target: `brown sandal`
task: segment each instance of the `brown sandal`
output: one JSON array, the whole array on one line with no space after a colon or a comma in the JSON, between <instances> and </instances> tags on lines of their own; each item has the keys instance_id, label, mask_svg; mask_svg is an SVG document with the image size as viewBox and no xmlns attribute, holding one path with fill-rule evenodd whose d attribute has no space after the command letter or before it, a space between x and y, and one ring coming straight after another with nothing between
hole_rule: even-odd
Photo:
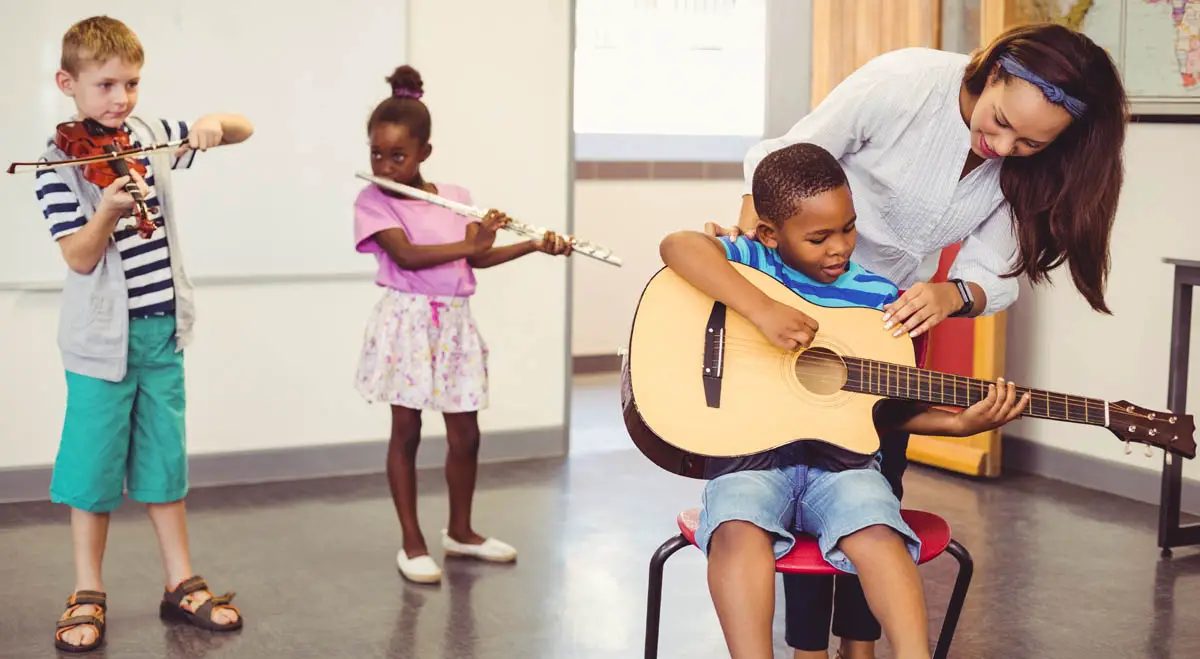
<instances>
[{"instance_id":1,"label":"brown sandal","mask_svg":"<svg viewBox=\"0 0 1200 659\"><path fill-rule=\"evenodd\" d=\"M56 648L62 651L75 653L88 652L96 649L104 643L105 635L106 593L96 591L82 590L74 593L66 599L66 611L69 616L56 622L55 643ZM62 634L80 625L91 625L97 630L97 637L92 643L85 645L74 645L63 640ZM100 611L92 614L82 615L74 615L76 609L85 605L96 605Z\"/></svg>"},{"instance_id":2,"label":"brown sandal","mask_svg":"<svg viewBox=\"0 0 1200 659\"><path fill-rule=\"evenodd\" d=\"M241 629L243 625L243 616L238 608L230 604L235 594L228 592L220 596L213 596L202 576L197 575L183 581L172 591L164 591L163 600L160 604L160 617L165 620L174 620L186 622L197 627L211 631L223 632ZM193 612L189 611L182 606L183 600L192 594L200 591L208 592L211 596ZM231 609L239 616L236 621L226 624L215 623L212 617L216 606Z\"/></svg>"}]
</instances>

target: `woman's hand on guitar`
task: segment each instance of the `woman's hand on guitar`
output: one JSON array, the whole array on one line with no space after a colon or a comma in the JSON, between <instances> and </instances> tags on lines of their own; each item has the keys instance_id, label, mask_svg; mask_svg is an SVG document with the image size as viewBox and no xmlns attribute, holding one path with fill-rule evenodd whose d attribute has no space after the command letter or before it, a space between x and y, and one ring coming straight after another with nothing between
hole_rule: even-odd
<instances>
[{"instance_id":1,"label":"woman's hand on guitar","mask_svg":"<svg viewBox=\"0 0 1200 659\"><path fill-rule=\"evenodd\" d=\"M914 338L930 330L963 306L963 300L954 283L932 283L922 282L913 285L897 300L884 307L885 314L883 318L885 330L893 330L893 336L899 337L902 333L907 333Z\"/></svg>"},{"instance_id":2,"label":"woman's hand on guitar","mask_svg":"<svg viewBox=\"0 0 1200 659\"><path fill-rule=\"evenodd\" d=\"M988 395L981 401L957 414L958 436L968 436L1000 427L1020 417L1030 401L1030 396L1028 392L1018 398L1015 385L1011 382L1006 382L1003 378L999 378L997 384L989 386Z\"/></svg>"},{"instance_id":3,"label":"woman's hand on guitar","mask_svg":"<svg viewBox=\"0 0 1200 659\"><path fill-rule=\"evenodd\" d=\"M749 318L773 345L791 351L807 348L812 342L818 329L818 324L816 320L794 308L771 299L770 304L752 318Z\"/></svg>"},{"instance_id":4,"label":"woman's hand on guitar","mask_svg":"<svg viewBox=\"0 0 1200 659\"><path fill-rule=\"evenodd\" d=\"M725 228L713 222L706 222L704 232L708 235L715 237L728 237L734 242L739 235L744 236L748 239L753 240L756 234L753 228L745 232L736 225L730 228Z\"/></svg>"}]
</instances>

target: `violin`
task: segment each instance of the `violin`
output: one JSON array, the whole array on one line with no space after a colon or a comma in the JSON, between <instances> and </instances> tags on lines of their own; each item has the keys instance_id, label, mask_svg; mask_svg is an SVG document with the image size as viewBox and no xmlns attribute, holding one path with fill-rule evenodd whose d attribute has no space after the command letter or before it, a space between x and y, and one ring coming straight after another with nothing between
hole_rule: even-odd
<instances>
[{"instance_id":1,"label":"violin","mask_svg":"<svg viewBox=\"0 0 1200 659\"><path fill-rule=\"evenodd\" d=\"M102 187L110 186L118 177L129 175L129 164L125 159L131 156L151 154L166 151L176 151L189 143L187 138L133 148L129 135L120 129L110 129L91 119L80 122L73 121L60 124L56 129L55 145L71 157L67 159L52 161L12 162L7 169L8 174L47 171L58 167L85 166L85 179ZM148 238L163 222L161 218L150 219L151 213L136 184L132 180L125 188L135 200L134 214L137 221L136 229L143 238ZM139 161L134 159L133 166L135 171L144 176L147 168Z\"/></svg>"},{"instance_id":2,"label":"violin","mask_svg":"<svg viewBox=\"0 0 1200 659\"><path fill-rule=\"evenodd\" d=\"M109 128L92 119L82 121L72 121L59 124L56 130L55 145L73 159L84 159L84 179L103 188L110 186L120 177L130 176L130 163L119 155L132 149L131 137L124 130ZM152 218L150 210L136 182L131 179L124 188L134 200L133 216L136 220L136 230L143 239L148 239L163 222L162 217ZM131 160L133 170L144 177L147 171L146 167L139 159ZM110 159L86 160L97 156L109 155Z\"/></svg>"}]
</instances>

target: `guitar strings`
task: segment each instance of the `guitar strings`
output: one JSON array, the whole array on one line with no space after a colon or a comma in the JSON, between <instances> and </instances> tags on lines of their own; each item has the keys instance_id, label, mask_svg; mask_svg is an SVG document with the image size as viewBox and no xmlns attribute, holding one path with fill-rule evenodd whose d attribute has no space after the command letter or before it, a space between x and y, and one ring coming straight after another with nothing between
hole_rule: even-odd
<instances>
[{"instance_id":1,"label":"guitar strings","mask_svg":"<svg viewBox=\"0 0 1200 659\"><path fill-rule=\"evenodd\" d=\"M857 369L847 368L847 372L861 373L868 384L874 381L873 374L878 375L881 385L885 377L889 380L883 387L889 392L894 385L898 394L901 387L911 393L912 385L903 383L915 372L917 376L917 389L919 393L921 384L932 387L937 377L943 390L947 387L943 378L951 378L953 383L951 387L953 396L964 390L967 397L974 393L976 384L981 387L979 391L981 397L986 397L986 390L982 388L984 384L991 386L995 384L988 381L949 374L944 374L906 366L856 358L849 358ZM1031 403L1046 403L1045 417L1057 418L1050 406L1054 404L1061 407L1068 420L1075 420L1082 415L1082 422L1091 424L1091 414L1104 415L1104 405L1108 405L1110 415L1151 420L1148 415L1124 410L1114 403L1078 396L1069 396L1053 392L1035 392L1031 389L1016 388L1023 395L1027 390L1031 395ZM738 348L744 346L750 348L750 353L760 353L755 356L777 359L791 353L766 342L747 339L734 339L732 343L741 344L725 348L744 354L748 353ZM807 357L809 363L830 362L843 366L848 366L842 357L811 353ZM904 372L895 369L909 369L909 376L900 381L893 376L903 376ZM861 386L862 382L847 376L847 383Z\"/></svg>"},{"instance_id":2,"label":"guitar strings","mask_svg":"<svg viewBox=\"0 0 1200 659\"><path fill-rule=\"evenodd\" d=\"M915 389L920 396L920 388L898 383L893 380L883 384L883 371L865 371L861 369L846 369L846 377L823 375L811 372L803 381L824 384L838 384L840 388L850 387L865 390L852 393L867 393L872 384L883 388L888 396L910 397ZM1063 406L1064 419L1052 409L1043 396L1033 397L1023 414L1033 418L1071 421L1082 424L1104 426L1101 420L1092 417L1104 417L1103 401L1093 401L1088 405ZM778 362L786 354L780 349L771 346L769 350L758 347L749 349L727 347L726 352L735 352L746 357ZM925 401L933 404L964 408L971 406L970 397L973 391L959 387L954 389L968 400L968 405L961 405L953 393L949 401L942 395L940 401ZM842 360L813 354L811 363L824 361L841 365ZM1110 413L1138 418L1138 414L1124 412L1113 403L1109 403ZM1035 410L1032 405L1036 402L1046 402L1044 413ZM934 384L934 379L930 378L922 382L929 385ZM786 377L778 372L779 381L786 382ZM986 393L981 393L980 401L984 400ZM878 378L871 377L871 373L878 373ZM991 387L995 384L980 380Z\"/></svg>"},{"instance_id":3,"label":"guitar strings","mask_svg":"<svg viewBox=\"0 0 1200 659\"><path fill-rule=\"evenodd\" d=\"M847 359L861 370L893 376L911 378L915 373L919 384L924 382L933 383L937 378L944 389L945 385L944 378L954 378L952 388L964 387L969 391L980 383L996 384L990 381L895 364L854 357L847 358L819 353L809 353L806 359L813 361L824 361L847 365ZM1017 387L1018 390L1024 389L1030 393L1032 398L1049 404L1053 402L1068 407L1080 406L1102 414L1106 401L1080 396L1074 396L1048 391L1035 392L1032 388ZM765 348L780 356L794 353L794 351L786 351L767 342L725 336L726 350L730 349L729 343L758 348ZM1140 415L1122 410L1111 403L1107 403L1113 411L1135 416ZM908 374L897 369L908 369Z\"/></svg>"},{"instance_id":4,"label":"guitar strings","mask_svg":"<svg viewBox=\"0 0 1200 659\"><path fill-rule=\"evenodd\" d=\"M1038 414L1032 409L1033 398L1021 416L1054 420L1060 420L1094 426L1105 427L1103 422L1094 421L1090 418L1093 412L1098 415L1103 414L1103 406L1107 403L1110 415L1114 420L1117 416L1138 418L1153 420L1147 415L1123 410L1113 403L1096 399L1084 399L1089 401L1087 407L1081 411L1079 405L1066 409L1067 419L1060 419L1050 414L1049 399L1047 403L1045 415ZM742 345L728 346L728 336L726 341L725 352L737 352L741 356L769 360L776 363L794 353L794 351L786 351L766 342L735 338L734 342ZM843 390L849 385L865 389L863 377L856 377L866 374L866 384L872 384L871 369L857 369L845 368L846 377L834 375L810 374L804 379L809 382L831 383ZM817 362L834 363L843 368L847 363L839 356L814 353L809 356L811 363L820 366ZM942 374L891 363L890 368L907 368L930 375L937 375L960 379L964 377L951 374ZM878 375L891 374L885 362L874 362L885 366L885 369L873 371ZM782 372L776 371L774 376L786 384L790 381ZM965 409L965 406L944 401L940 403L926 401L935 404L948 405ZM872 362L859 358L849 358L857 360L860 366ZM905 386L906 395L911 395L912 387ZM791 391L792 398L801 398L796 392ZM895 389L898 397L901 387L897 385ZM884 385L885 391L890 391L890 386ZM931 386L933 381L931 377L927 381ZM1134 440L1140 443L1147 443L1143 440ZM1096 410L1094 406L1100 406L1101 410ZM993 385L982 380L976 381ZM1161 446L1166 450L1172 450L1165 446ZM896 384L892 379L889 383ZM918 382L918 396L920 391Z\"/></svg>"},{"instance_id":5,"label":"guitar strings","mask_svg":"<svg viewBox=\"0 0 1200 659\"><path fill-rule=\"evenodd\" d=\"M1093 417L1103 417L1104 411L1101 402L1084 409L1082 405L1074 405L1068 410L1064 409L1065 419L1054 413L1048 403L1044 412L1033 409L1033 398L1023 413L1024 416L1054 420L1064 420L1089 425L1104 426L1103 422ZM868 374L861 378L855 370L847 369L846 377L818 374L808 374L803 381L825 384L835 384L840 388L851 387L864 390L856 393L870 393L865 390L873 384L882 384L882 377L877 381ZM947 405L964 409L983 400L986 396L970 403L969 393L960 388L956 390L968 401L966 405L959 403L957 397L951 395L949 401L942 395L940 401L927 400L923 402L939 405ZM915 388L920 396L919 387L899 385L893 380L890 384L882 385L887 397L910 397ZM758 350L745 351L736 348L732 350L742 355L778 362L783 350L776 350L774 355ZM786 377L781 373L777 373L778 380L786 382ZM840 360L827 359L823 361L841 363ZM1120 412L1114 408L1113 412Z\"/></svg>"},{"instance_id":6,"label":"guitar strings","mask_svg":"<svg viewBox=\"0 0 1200 659\"><path fill-rule=\"evenodd\" d=\"M908 369L909 373L908 377L915 373L919 382L931 382L936 378L943 380L940 384L945 387L944 378L954 378L954 387L964 386L969 390L979 383L995 384L990 381L952 374L947 374L920 368L854 357L845 358L838 356L819 353L811 353L805 358L813 361L822 360L846 364L848 360L870 372L885 374L890 377L894 374L898 376L905 376L905 372L897 369ZM1077 406L1081 406L1102 411L1106 401L1080 396L1069 395L1048 391L1035 392L1032 388L1025 388L1035 399L1067 405L1073 402ZM733 337L725 337L727 344L731 342L746 345L769 348L779 355L794 354L794 351L786 351L767 342ZM1115 411L1134 416L1140 416L1134 413L1121 410L1112 403L1107 403ZM1144 419L1149 416L1141 415Z\"/></svg>"},{"instance_id":7,"label":"guitar strings","mask_svg":"<svg viewBox=\"0 0 1200 659\"><path fill-rule=\"evenodd\" d=\"M915 388L920 396L923 387L932 393L934 384L940 384L940 391L950 390L953 403L940 396L942 404L953 404L958 407L958 396L964 396L969 401L971 396L978 392L981 400L987 397L987 387L995 386L993 382L948 374L943 374L883 363L884 368L871 368L871 363L856 359L848 365L841 358L814 353L808 356L808 363L834 363L846 370L845 383L861 387L864 383L881 387L890 395L893 390L897 396L903 390L908 397ZM1091 424L1093 415L1103 416L1105 401L1076 397L1074 401L1069 401L1066 396L1052 392L1037 393L1017 386L1017 391L1022 395L1028 391L1031 395L1030 416L1053 418L1065 415L1066 419ZM917 383L911 383L911 376L897 378L899 368L907 368L918 373ZM1123 410L1109 402L1110 412L1125 416L1140 416ZM771 345L774 354L773 359L779 359L788 353ZM1044 415L1032 409L1033 404L1045 404ZM735 347L731 351L746 354L742 349ZM950 378L953 384L948 386L943 378ZM761 353L757 348L751 348L752 353ZM1062 414L1057 414L1053 406L1057 406ZM767 344L758 341L759 347ZM838 376L825 376L842 379Z\"/></svg>"},{"instance_id":8,"label":"guitar strings","mask_svg":"<svg viewBox=\"0 0 1200 659\"><path fill-rule=\"evenodd\" d=\"M816 374L810 375L808 379L815 378L819 381L824 382L842 381L859 386L876 382L883 383L882 373L879 378L871 377L872 373L861 369L847 368L845 377L833 375L824 375ZM731 351L744 355L772 361L778 361L782 355L783 351L775 351L777 354L763 354L767 351L755 350L746 350L735 348ZM887 384L882 385L885 389L898 391L902 389L912 392L917 387L910 385L906 385L892 380ZM815 356L809 363L821 362L843 364L840 360L825 358ZM796 362L802 365L804 362ZM995 383L988 383L990 386Z\"/></svg>"}]
</instances>

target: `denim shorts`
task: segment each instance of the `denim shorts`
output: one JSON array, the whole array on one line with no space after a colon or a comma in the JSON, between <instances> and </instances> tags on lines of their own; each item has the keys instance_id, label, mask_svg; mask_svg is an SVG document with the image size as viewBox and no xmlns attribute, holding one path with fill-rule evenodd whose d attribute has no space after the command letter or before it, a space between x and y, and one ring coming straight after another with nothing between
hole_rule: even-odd
<instances>
[{"instance_id":1,"label":"denim shorts","mask_svg":"<svg viewBox=\"0 0 1200 659\"><path fill-rule=\"evenodd\" d=\"M712 535L721 523L737 520L751 523L774 535L773 549L776 560L786 555L795 545L795 534L804 533L816 537L824 559L837 570L856 574L855 568L838 546L841 539L872 525L884 525L894 529L903 539L915 563L920 555L920 541L901 516L899 502L880 470L880 456L869 467L836 472L800 465L768 470L743 471L720 476L708 482L701 497L703 506L695 539L697 545L707 554Z\"/></svg>"}]
</instances>

